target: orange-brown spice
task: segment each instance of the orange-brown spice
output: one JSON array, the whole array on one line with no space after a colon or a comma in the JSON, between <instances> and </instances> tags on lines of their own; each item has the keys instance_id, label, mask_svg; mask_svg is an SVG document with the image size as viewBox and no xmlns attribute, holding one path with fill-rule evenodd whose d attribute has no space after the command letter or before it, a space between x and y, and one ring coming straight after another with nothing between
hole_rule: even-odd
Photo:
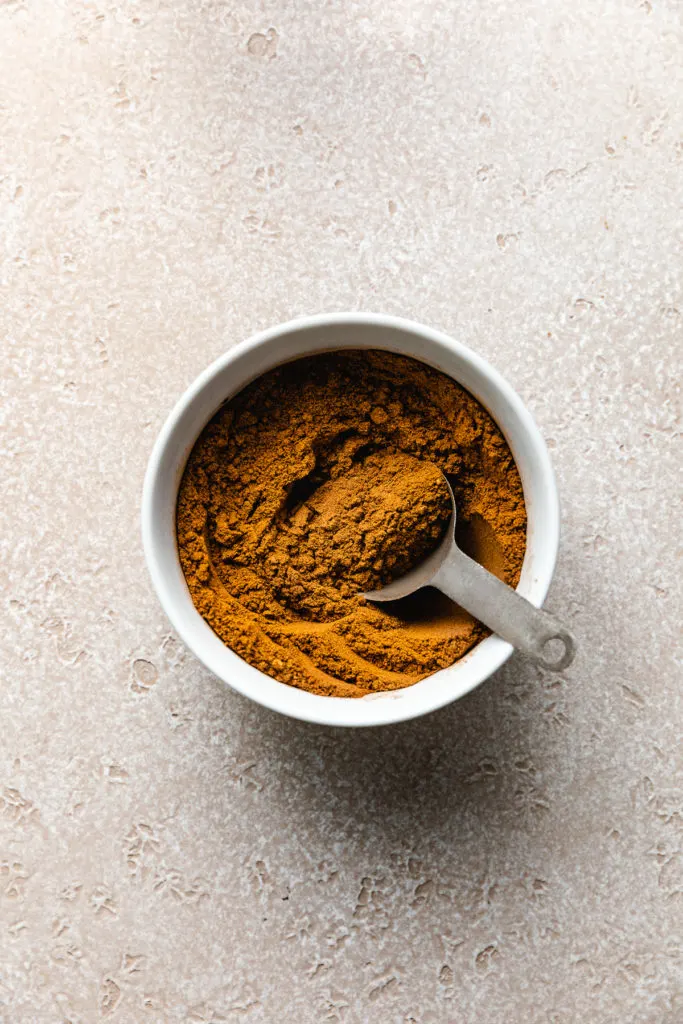
<instances>
[{"instance_id":1,"label":"orange-brown spice","mask_svg":"<svg viewBox=\"0 0 683 1024\"><path fill-rule=\"evenodd\" d=\"M297 360L261 376L222 407L201 434L190 455L178 495L177 528L180 559L195 606L222 640L250 663L278 680L324 695L351 696L407 686L457 660L488 632L482 625L435 590L427 589L394 604L372 605L361 594L405 573L440 542L451 510L441 471L449 475L458 506L458 540L462 547L512 586L518 582L525 548L526 516L519 473L501 431L480 404L447 376L415 360L385 352L346 350Z\"/></svg>"}]
</instances>

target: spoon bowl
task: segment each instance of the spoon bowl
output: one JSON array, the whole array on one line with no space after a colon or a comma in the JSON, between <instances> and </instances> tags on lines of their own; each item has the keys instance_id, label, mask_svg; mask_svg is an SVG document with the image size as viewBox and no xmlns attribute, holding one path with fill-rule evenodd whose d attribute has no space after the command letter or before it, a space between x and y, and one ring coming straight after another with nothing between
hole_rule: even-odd
<instances>
[{"instance_id":1,"label":"spoon bowl","mask_svg":"<svg viewBox=\"0 0 683 1024\"><path fill-rule=\"evenodd\" d=\"M367 600L378 603L393 601L403 598L426 586L433 585L432 581L448 558L455 543L456 508L455 499L451 486L446 477L442 473L442 478L448 490L451 501L451 515L443 537L437 548L413 569L377 590L365 593L361 595Z\"/></svg>"}]
</instances>

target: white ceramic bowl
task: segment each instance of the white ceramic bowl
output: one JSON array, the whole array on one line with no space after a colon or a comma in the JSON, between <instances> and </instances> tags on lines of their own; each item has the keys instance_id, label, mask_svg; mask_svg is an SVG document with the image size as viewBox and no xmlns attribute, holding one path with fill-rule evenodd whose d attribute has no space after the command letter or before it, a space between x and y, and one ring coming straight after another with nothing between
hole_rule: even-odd
<instances>
[{"instance_id":1,"label":"white ceramic bowl","mask_svg":"<svg viewBox=\"0 0 683 1024\"><path fill-rule=\"evenodd\" d=\"M507 439L521 474L528 517L527 547L518 591L535 605L541 607L554 573L559 539L559 511L557 489L547 449L529 412L507 382L475 352L440 332L406 320L382 315L353 313L311 316L271 328L230 349L199 376L177 403L156 440L147 469L142 500L142 527L144 548L151 577L164 610L180 637L208 669L238 692L275 711L302 720L336 726L374 726L411 719L451 703L484 681L509 658L513 647L496 636L489 636L457 663L407 688L358 698L322 697L279 682L248 664L222 642L194 608L178 558L175 527L176 496L185 464L199 433L221 404L255 378L280 364L310 353L347 348L383 349L417 358L445 373L469 390L493 416Z\"/></svg>"}]
</instances>

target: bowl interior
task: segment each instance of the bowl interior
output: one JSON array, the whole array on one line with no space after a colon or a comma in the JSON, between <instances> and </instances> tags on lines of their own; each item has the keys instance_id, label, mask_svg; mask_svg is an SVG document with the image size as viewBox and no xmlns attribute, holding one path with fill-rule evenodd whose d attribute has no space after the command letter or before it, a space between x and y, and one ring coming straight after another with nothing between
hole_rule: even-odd
<instances>
[{"instance_id":1,"label":"bowl interior","mask_svg":"<svg viewBox=\"0 0 683 1024\"><path fill-rule=\"evenodd\" d=\"M270 678L241 659L220 640L194 608L178 559L175 529L176 498L185 463L199 433L218 407L252 380L277 365L310 353L349 348L378 348L417 358L454 378L482 403L499 425L514 455L522 480L528 520L526 552L518 591L535 605L541 606L551 581L556 559L559 533L559 512L554 477L545 445L527 409L506 381L472 350L441 333L404 320L380 316L349 314L306 318L267 331L231 349L202 373L174 407L156 442L147 470L142 505L143 542L152 579L167 616L185 643L208 668L236 690L271 709L304 720L331 725L362 726L385 724L419 716L453 701L483 681L509 657L513 648L496 636L488 637L459 661L408 688L356 698L325 697L297 689Z\"/></svg>"}]
</instances>

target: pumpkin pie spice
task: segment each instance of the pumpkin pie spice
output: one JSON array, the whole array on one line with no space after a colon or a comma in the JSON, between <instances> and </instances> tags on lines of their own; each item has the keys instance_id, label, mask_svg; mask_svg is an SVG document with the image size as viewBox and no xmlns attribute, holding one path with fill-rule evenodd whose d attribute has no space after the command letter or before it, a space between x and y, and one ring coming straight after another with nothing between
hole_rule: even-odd
<instances>
[{"instance_id":1,"label":"pumpkin pie spice","mask_svg":"<svg viewBox=\"0 0 683 1024\"><path fill-rule=\"evenodd\" d=\"M446 375L413 359L380 351L345 350L298 359L261 376L221 407L199 437L189 457L180 486L177 509L177 535L180 560L194 605L221 639L249 663L278 680L319 694L350 697L408 686L459 659L490 631L440 593L428 588L397 602L373 606L361 596L410 570L440 543L450 517L450 500L440 473L448 474L457 502L459 544L470 554L511 586L518 582L525 550L526 516L520 477L508 446L493 419L473 397Z\"/></svg>"}]
</instances>

